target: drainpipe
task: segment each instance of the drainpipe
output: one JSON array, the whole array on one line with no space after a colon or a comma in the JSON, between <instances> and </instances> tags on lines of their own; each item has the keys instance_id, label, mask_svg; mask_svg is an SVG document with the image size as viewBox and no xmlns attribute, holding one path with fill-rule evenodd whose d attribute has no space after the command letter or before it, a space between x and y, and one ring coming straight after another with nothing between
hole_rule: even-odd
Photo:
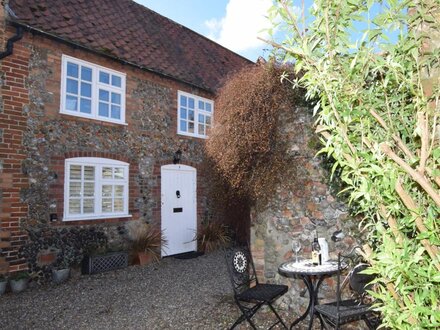
<instances>
[{"instance_id":1,"label":"drainpipe","mask_svg":"<svg viewBox=\"0 0 440 330\"><path fill-rule=\"evenodd\" d=\"M23 36L23 28L20 26L16 26L16 34L7 41L6 49L5 51L0 53L0 59L2 59L12 54L13 52L13 45L15 42L20 40Z\"/></svg>"}]
</instances>

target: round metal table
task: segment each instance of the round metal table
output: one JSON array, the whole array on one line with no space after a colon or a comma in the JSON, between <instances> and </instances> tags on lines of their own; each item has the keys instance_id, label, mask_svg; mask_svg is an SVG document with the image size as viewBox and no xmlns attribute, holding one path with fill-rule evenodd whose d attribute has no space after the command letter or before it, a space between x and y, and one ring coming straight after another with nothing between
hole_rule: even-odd
<instances>
[{"instance_id":1,"label":"round metal table","mask_svg":"<svg viewBox=\"0 0 440 330\"><path fill-rule=\"evenodd\" d=\"M326 262L321 265L313 265L311 260L303 260L297 263L294 261L285 262L279 266L278 271L282 276L293 278L301 278L306 285L309 295L309 304L305 313L293 321L289 329L291 329L300 322L303 321L309 314L309 321L308 330L312 329L313 325L315 310L315 306L318 302L318 294L320 285L325 278L335 274L338 272L338 261L330 261Z\"/></svg>"}]
</instances>

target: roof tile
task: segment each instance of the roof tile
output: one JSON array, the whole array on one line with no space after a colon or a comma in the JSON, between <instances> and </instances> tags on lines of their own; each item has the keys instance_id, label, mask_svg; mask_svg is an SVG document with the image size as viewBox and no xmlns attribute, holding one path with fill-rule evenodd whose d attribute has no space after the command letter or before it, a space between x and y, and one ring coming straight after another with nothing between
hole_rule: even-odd
<instances>
[{"instance_id":1,"label":"roof tile","mask_svg":"<svg viewBox=\"0 0 440 330\"><path fill-rule=\"evenodd\" d=\"M9 5L18 18L18 22L74 42L98 51L105 49L106 53L151 70L214 92L220 85L222 81L230 72L235 71L252 62L167 18L162 16L151 10L130 0L10 0Z\"/></svg>"}]
</instances>

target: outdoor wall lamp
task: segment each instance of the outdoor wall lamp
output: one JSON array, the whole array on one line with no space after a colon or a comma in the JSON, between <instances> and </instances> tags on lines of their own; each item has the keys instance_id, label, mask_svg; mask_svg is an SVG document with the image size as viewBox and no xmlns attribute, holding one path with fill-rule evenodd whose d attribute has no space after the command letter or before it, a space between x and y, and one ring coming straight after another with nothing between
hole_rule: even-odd
<instances>
[{"instance_id":1,"label":"outdoor wall lamp","mask_svg":"<svg viewBox=\"0 0 440 330\"><path fill-rule=\"evenodd\" d=\"M173 164L179 164L181 160L182 152L179 148L174 154L173 157Z\"/></svg>"}]
</instances>

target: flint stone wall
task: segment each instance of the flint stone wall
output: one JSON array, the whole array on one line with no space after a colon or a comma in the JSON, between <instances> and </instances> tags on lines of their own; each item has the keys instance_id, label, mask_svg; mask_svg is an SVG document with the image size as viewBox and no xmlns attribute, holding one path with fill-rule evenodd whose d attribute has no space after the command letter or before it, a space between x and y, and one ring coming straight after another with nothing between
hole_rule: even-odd
<instances>
[{"instance_id":1,"label":"flint stone wall","mask_svg":"<svg viewBox=\"0 0 440 330\"><path fill-rule=\"evenodd\" d=\"M280 129L282 139L289 142L287 159L291 162L289 171L283 174L282 182L277 188L276 194L272 198L268 205L257 205L253 210L251 216L251 248L259 278L266 282L288 284L290 288L288 293L278 300L282 309L289 309L298 316L306 310L309 301L308 294L301 279L287 279L279 274L277 270L279 265L283 262L295 259L291 247L292 239L300 240L302 248L298 256L311 259L311 244L318 230L319 237L325 237L328 243L331 257L336 259L338 251L346 251L355 245L356 237L361 237L358 220L349 217L347 206L336 197L333 186L329 181L328 165L323 157L315 156L319 147L319 142L313 128L312 109L302 108L294 108L291 112L282 114ZM320 298L334 298L335 278L329 278L324 281L320 291ZM336 230L342 230L345 236L341 241L333 242L330 237Z\"/></svg>"},{"instance_id":2,"label":"flint stone wall","mask_svg":"<svg viewBox=\"0 0 440 330\"><path fill-rule=\"evenodd\" d=\"M20 129L20 135L14 133L15 128L9 124L0 127L0 137L12 138L14 143L6 152L6 161L0 168L3 196L7 193L8 199L2 201L2 229L11 233L0 248L2 266L9 272L27 269L38 272L41 268L36 261L39 250L30 255L27 246L40 240L45 249L60 248L49 244L50 240L43 239L48 230L73 232L79 228L104 234L110 245L125 245L127 239L125 231L121 229L127 221L139 219L160 226L160 166L172 163L174 152L179 149L183 151L181 163L195 167L197 171L197 209L198 223L211 212L208 206L216 203L208 201L208 186L203 165L203 139L190 138L177 135L177 94L179 90L213 99L214 95L168 78L162 77L80 49L76 49L41 36L25 33L23 39L14 44L14 53L2 61L0 68L2 80L2 112L5 118L13 118ZM121 160L130 164L129 193L129 212L132 218L63 222L64 160L71 157L101 157ZM126 120L128 125L121 125L60 114L61 57L64 54L126 73ZM20 206L23 210L17 213L7 205ZM8 27L6 37L10 38L16 31Z\"/></svg>"}]
</instances>

